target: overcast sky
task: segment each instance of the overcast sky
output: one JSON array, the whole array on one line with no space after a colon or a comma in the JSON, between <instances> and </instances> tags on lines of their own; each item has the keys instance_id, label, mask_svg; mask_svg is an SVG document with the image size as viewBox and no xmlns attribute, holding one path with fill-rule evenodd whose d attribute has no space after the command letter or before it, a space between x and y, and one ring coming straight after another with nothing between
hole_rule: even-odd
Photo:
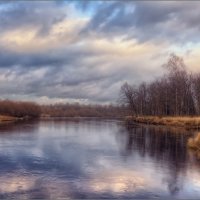
<instances>
[{"instance_id":1,"label":"overcast sky","mask_svg":"<svg viewBox=\"0 0 200 200\"><path fill-rule=\"evenodd\" d=\"M188 2L182 1L178 2L162 1L142 1L138 2L130 1L75 1L71 2L63 1L40 1L32 2L28 1L14 2L0 2L0 99L30 100L42 103L67 102L98 103L103 103L116 102L121 85L126 81L132 84L138 84L143 81L149 81L160 76L163 72L162 64L165 63L170 53L173 52L183 57L190 71L200 71L200 2Z\"/></svg>"}]
</instances>

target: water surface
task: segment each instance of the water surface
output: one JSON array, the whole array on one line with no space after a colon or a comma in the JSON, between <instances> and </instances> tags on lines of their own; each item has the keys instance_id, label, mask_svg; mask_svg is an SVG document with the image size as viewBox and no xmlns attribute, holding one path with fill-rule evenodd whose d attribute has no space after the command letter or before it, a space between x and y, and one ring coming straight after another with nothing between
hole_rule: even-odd
<instances>
[{"instance_id":1,"label":"water surface","mask_svg":"<svg viewBox=\"0 0 200 200\"><path fill-rule=\"evenodd\" d=\"M75 198L88 198L92 199L97 198L134 198L141 199L139 198L196 199L200 198L200 164L192 152L188 151L186 147L187 140L193 133L178 129L174 129L159 127L137 126L130 128L126 128L123 123L117 120L81 119L74 120L54 120L22 123L22 124L9 125L0 127L0 198L5 199L15 198L16 199L25 199L38 198L42 199Z\"/></svg>"}]
</instances>

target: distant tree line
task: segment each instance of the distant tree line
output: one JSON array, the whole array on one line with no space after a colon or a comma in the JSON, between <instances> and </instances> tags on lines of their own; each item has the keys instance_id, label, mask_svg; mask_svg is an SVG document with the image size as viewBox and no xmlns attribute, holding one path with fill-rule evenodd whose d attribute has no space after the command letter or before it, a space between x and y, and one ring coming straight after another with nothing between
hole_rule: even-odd
<instances>
[{"instance_id":1,"label":"distant tree line","mask_svg":"<svg viewBox=\"0 0 200 200\"><path fill-rule=\"evenodd\" d=\"M126 83L122 85L120 93L120 100L123 105L127 106L132 115L138 115L173 116L185 116L200 115L200 73L194 74L188 72L184 63L183 59L179 57L174 54L172 54L166 64L162 66L167 69L167 73L160 78L150 83L143 82L138 86L134 85L130 85Z\"/></svg>"},{"instance_id":2,"label":"distant tree line","mask_svg":"<svg viewBox=\"0 0 200 200\"><path fill-rule=\"evenodd\" d=\"M6 100L1 100L0 103L0 115L5 115L17 117L29 117L34 118L39 117L41 113L41 109L40 106L35 103L31 102L22 102Z\"/></svg>"},{"instance_id":3,"label":"distant tree line","mask_svg":"<svg viewBox=\"0 0 200 200\"><path fill-rule=\"evenodd\" d=\"M41 106L41 111L43 116L58 117L110 117L108 118L115 117L121 117L126 115L125 111L126 111L124 107L123 106L107 105L83 105L76 103L72 104L66 103L64 104L60 103L62 104L45 105Z\"/></svg>"},{"instance_id":4,"label":"distant tree line","mask_svg":"<svg viewBox=\"0 0 200 200\"><path fill-rule=\"evenodd\" d=\"M113 105L83 105L76 103L72 104L66 103L60 103L49 105L39 105L35 103L31 102L24 102L5 100L0 100L0 115L5 115L17 117L25 117L36 118L41 116L58 117L110 117L108 118L115 117L121 117L126 115L124 107Z\"/></svg>"}]
</instances>

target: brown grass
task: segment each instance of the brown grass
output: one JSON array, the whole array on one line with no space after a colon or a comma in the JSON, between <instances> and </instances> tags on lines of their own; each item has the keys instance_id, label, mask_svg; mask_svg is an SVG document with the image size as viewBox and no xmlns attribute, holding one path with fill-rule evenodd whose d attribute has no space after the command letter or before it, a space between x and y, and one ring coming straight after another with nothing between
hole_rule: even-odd
<instances>
[{"instance_id":1,"label":"brown grass","mask_svg":"<svg viewBox=\"0 0 200 200\"><path fill-rule=\"evenodd\" d=\"M167 117L149 116L139 116L137 117L128 117L127 116L126 121L130 122L133 121L139 123L149 124L158 125L164 125L171 126L182 127L190 129L200 129L200 117Z\"/></svg>"},{"instance_id":2,"label":"brown grass","mask_svg":"<svg viewBox=\"0 0 200 200\"><path fill-rule=\"evenodd\" d=\"M9 122L16 121L18 118L12 116L0 115L0 123L7 122Z\"/></svg>"},{"instance_id":3,"label":"brown grass","mask_svg":"<svg viewBox=\"0 0 200 200\"><path fill-rule=\"evenodd\" d=\"M191 138L189 139L187 144L189 148L200 151L200 132L193 138Z\"/></svg>"}]
</instances>

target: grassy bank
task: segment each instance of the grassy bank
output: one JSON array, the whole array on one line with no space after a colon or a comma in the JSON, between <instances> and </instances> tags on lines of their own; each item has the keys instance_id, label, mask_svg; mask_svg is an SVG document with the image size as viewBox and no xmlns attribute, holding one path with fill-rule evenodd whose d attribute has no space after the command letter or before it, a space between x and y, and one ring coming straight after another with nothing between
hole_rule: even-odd
<instances>
[{"instance_id":1,"label":"grassy bank","mask_svg":"<svg viewBox=\"0 0 200 200\"><path fill-rule=\"evenodd\" d=\"M194 138L190 138L188 141L188 147L194 150L196 150L200 151L200 133L198 133Z\"/></svg>"},{"instance_id":2,"label":"grassy bank","mask_svg":"<svg viewBox=\"0 0 200 200\"><path fill-rule=\"evenodd\" d=\"M0 115L0 124L3 124L9 122L14 122L19 120L20 118L15 117L11 116L4 115Z\"/></svg>"},{"instance_id":3,"label":"grassy bank","mask_svg":"<svg viewBox=\"0 0 200 200\"><path fill-rule=\"evenodd\" d=\"M166 117L148 116L139 116L137 117L127 117L126 119L126 123L129 124L133 123L133 122L146 124L159 125L173 126L178 127L183 127L189 129L200 129L200 117Z\"/></svg>"},{"instance_id":4,"label":"grassy bank","mask_svg":"<svg viewBox=\"0 0 200 200\"><path fill-rule=\"evenodd\" d=\"M190 150L190 152L194 155L197 160L200 160L200 132L198 132L194 137L190 138L189 139L187 145Z\"/></svg>"}]
</instances>

